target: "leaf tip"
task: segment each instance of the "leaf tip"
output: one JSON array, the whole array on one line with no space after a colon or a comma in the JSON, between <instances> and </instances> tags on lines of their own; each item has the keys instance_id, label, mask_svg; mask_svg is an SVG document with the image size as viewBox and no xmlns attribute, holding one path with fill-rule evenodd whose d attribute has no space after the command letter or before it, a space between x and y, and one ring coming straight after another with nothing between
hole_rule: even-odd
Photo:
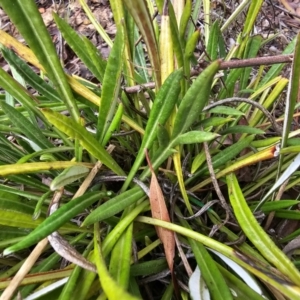
<instances>
[{"instance_id":1,"label":"leaf tip","mask_svg":"<svg viewBox=\"0 0 300 300\"><path fill-rule=\"evenodd\" d=\"M12 249L13 248L7 248L3 251L2 255L5 256L6 256L14 252Z\"/></svg>"}]
</instances>

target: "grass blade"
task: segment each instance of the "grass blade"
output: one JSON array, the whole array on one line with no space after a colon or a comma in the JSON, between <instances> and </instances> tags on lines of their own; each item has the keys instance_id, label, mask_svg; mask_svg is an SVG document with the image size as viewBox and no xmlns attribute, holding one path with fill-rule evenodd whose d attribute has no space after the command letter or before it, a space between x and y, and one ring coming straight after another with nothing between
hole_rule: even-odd
<instances>
[{"instance_id":1,"label":"grass blade","mask_svg":"<svg viewBox=\"0 0 300 300\"><path fill-rule=\"evenodd\" d=\"M3 254L7 255L16 251L27 248L41 240L60 228L64 224L95 202L100 200L103 197L111 196L111 192L92 192L94 193L89 193L82 196L78 197L67 203L62 206L50 216L41 224L21 241L18 243L4 250Z\"/></svg>"},{"instance_id":2,"label":"grass blade","mask_svg":"<svg viewBox=\"0 0 300 300\"><path fill-rule=\"evenodd\" d=\"M10 118L11 122L21 129L22 130L24 135L42 149L52 148L52 143L47 139L45 137L40 128L35 126L21 113L13 107L9 105L4 102L1 102L1 107L5 114Z\"/></svg>"},{"instance_id":3,"label":"grass blade","mask_svg":"<svg viewBox=\"0 0 300 300\"><path fill-rule=\"evenodd\" d=\"M289 259L275 244L271 239L264 231L260 226L254 216L247 204L234 173L228 175L227 178L228 189L230 201L233 207L235 215L244 233L266 259L273 264L289 279L296 284L298 284L300 279L300 273L294 265Z\"/></svg>"},{"instance_id":4,"label":"grass blade","mask_svg":"<svg viewBox=\"0 0 300 300\"><path fill-rule=\"evenodd\" d=\"M182 100L179 107L178 111L176 115L174 126L171 139L175 138L182 133L185 133L188 128L198 119L208 99L210 92L213 79L215 75L218 70L220 62L219 61L215 61L202 72L194 82Z\"/></svg>"},{"instance_id":5,"label":"grass blade","mask_svg":"<svg viewBox=\"0 0 300 300\"><path fill-rule=\"evenodd\" d=\"M105 71L103 82L100 104L99 109L99 114L97 128L97 139L102 143L104 137L111 122L114 115L120 88L121 78L121 73L123 64L122 57L124 49L124 42L123 31L120 29L117 34L111 51Z\"/></svg>"},{"instance_id":6,"label":"grass blade","mask_svg":"<svg viewBox=\"0 0 300 300\"><path fill-rule=\"evenodd\" d=\"M110 299L114 299L135 300L140 299L131 295L124 289L113 280L106 267L105 262L100 245L100 230L98 224L95 224L94 229L94 247L96 264L99 276L99 279L101 286L105 293L109 300Z\"/></svg>"},{"instance_id":7,"label":"grass blade","mask_svg":"<svg viewBox=\"0 0 300 300\"><path fill-rule=\"evenodd\" d=\"M50 79L57 89L60 96L67 106L72 117L77 121L80 115L74 98L57 54L51 38L44 23L40 13L38 10L34 0L27 0L26 4L21 0L15 0L13 6L9 0L1 0L0 4L16 26L38 59L43 65Z\"/></svg>"},{"instance_id":8,"label":"grass blade","mask_svg":"<svg viewBox=\"0 0 300 300\"><path fill-rule=\"evenodd\" d=\"M121 168L109 154L105 150L101 144L99 144L97 140L83 127L69 118L53 111L46 109L41 110L45 116L48 120L51 123L55 126L60 130L69 136L74 139L78 139L80 143L85 149L89 151L89 153L95 157L99 160L118 175L124 175L124 171Z\"/></svg>"},{"instance_id":9,"label":"grass blade","mask_svg":"<svg viewBox=\"0 0 300 300\"><path fill-rule=\"evenodd\" d=\"M56 14L53 14L54 20L67 43L87 67L101 83L102 81L106 64L97 49L89 40L84 37L80 37L72 28L66 21L61 18ZM85 47L81 47L84 42Z\"/></svg>"}]
</instances>

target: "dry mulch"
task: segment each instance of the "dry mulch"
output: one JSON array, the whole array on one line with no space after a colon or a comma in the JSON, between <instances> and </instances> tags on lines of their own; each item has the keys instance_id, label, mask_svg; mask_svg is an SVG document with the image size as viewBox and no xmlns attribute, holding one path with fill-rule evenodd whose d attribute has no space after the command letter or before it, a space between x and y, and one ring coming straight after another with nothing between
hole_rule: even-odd
<instances>
[{"instance_id":1,"label":"dry mulch","mask_svg":"<svg viewBox=\"0 0 300 300\"><path fill-rule=\"evenodd\" d=\"M92 81L92 76L88 69L83 65L64 41L53 20L52 13L57 12L59 16L64 18L78 33L85 36L91 40L105 58L108 57L110 49L95 30L93 26L82 9L78 0L38 0L37 3L39 10L56 46L57 52L64 63L65 69L70 73ZM274 0L267 0L264 4L255 28L255 34L261 34L266 38L276 33L279 33L277 37L269 43L260 51L259 55L273 55L280 54L286 46L295 36L300 27L300 0L282 0L278 1ZM116 27L114 23L108 0L89 0L88 5L98 21L105 30L109 36L113 38L116 32ZM212 1L212 19L227 19L238 4L238 1ZM1 29L5 31L19 40L24 41L14 26L0 7ZM241 16L241 21L237 20L228 31L223 34L228 47L234 43L234 39L242 29L244 16ZM1 56L0 58L0 66L9 71L9 67ZM204 16L200 14L198 21L202 20ZM199 47L201 50L201 40ZM235 30L235 34L231 33Z\"/></svg>"}]
</instances>

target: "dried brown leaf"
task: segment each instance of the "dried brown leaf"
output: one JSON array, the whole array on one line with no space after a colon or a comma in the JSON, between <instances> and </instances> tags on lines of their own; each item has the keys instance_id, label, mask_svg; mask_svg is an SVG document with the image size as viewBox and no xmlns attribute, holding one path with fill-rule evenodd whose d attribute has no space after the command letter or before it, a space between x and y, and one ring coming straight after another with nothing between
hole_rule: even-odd
<instances>
[{"instance_id":1,"label":"dried brown leaf","mask_svg":"<svg viewBox=\"0 0 300 300\"><path fill-rule=\"evenodd\" d=\"M152 217L163 221L170 222L170 218L169 215L163 194L152 166L147 152L146 153L146 157L152 174L151 179L149 194L150 205L151 207ZM175 253L175 240L173 231L171 231L161 227L156 227L157 234L163 244L166 257L169 268L172 274L173 270L174 261L173 261Z\"/></svg>"}]
</instances>

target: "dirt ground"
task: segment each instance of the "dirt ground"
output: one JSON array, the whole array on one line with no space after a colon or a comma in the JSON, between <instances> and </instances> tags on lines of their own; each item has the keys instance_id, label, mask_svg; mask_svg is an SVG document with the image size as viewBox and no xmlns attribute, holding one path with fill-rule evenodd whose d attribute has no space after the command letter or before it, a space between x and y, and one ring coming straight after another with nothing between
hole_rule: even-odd
<instances>
[{"instance_id":1,"label":"dirt ground","mask_svg":"<svg viewBox=\"0 0 300 300\"><path fill-rule=\"evenodd\" d=\"M79 33L89 38L97 47L104 57L108 57L110 49L103 41L87 17L78 0L36 0L39 10L56 46L57 51L62 61L67 72L84 78L88 80L93 80L92 76L88 69L83 65L64 41L53 20L52 13L56 12L62 17ZM264 46L258 55L273 55L280 54L288 43L294 38L300 27L300 0L289 1L285 0L267 0L264 4L255 28L255 34L261 34L266 39L276 34L276 38ZM89 7L109 36L113 38L116 32L116 28L110 8L108 0L88 0ZM226 20L232 13L239 3L239 1L226 1L216 0L211 2L211 14L212 20ZM223 34L228 47L235 42L234 37L242 30L244 15L241 14L240 21L238 20ZM0 7L0 25L1 29L22 41L21 37L14 26ZM0 66L9 71L9 67L0 55ZM203 26L203 15L200 14L198 20L194 20L199 27Z\"/></svg>"}]
</instances>

